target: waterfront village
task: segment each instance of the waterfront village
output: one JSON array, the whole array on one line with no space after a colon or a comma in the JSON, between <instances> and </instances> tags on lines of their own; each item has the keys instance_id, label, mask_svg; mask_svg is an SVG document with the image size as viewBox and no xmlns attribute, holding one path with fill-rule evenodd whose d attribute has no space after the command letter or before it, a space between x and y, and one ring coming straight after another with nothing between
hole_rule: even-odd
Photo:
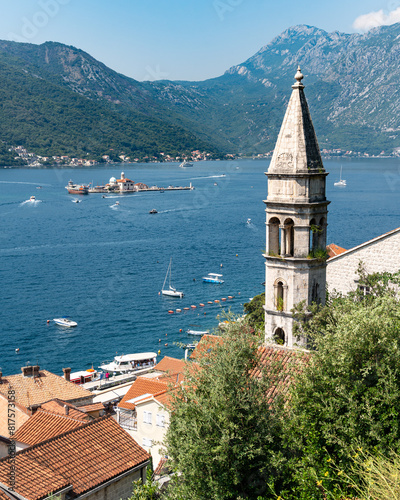
<instances>
[{"instance_id":1,"label":"waterfront village","mask_svg":"<svg viewBox=\"0 0 400 500\"><path fill-rule=\"evenodd\" d=\"M156 352L119 356L98 375L94 369L76 373L67 367L63 367L63 376L54 374L39 366L23 366L19 374L5 375L0 372L0 458L0 500L39 500L55 495L62 500L73 498L85 498L89 500L126 499L132 495L132 481L146 478L146 470L152 460L153 474L151 479L164 489L172 476L164 440L172 418L171 405L176 391L183 386L190 371L200 370L201 356L207 358L214 347L223 343L224 336L202 334L201 340L181 360L166 356L158 361ZM295 76L296 80L268 170L268 193L266 201L266 249L263 257L265 264L264 340L257 350L259 363L273 374L273 386L268 389L268 402L262 407L269 407L274 398L285 398L295 372L301 372L310 361L312 353L306 349L305 339L296 333L293 309L301 300L307 305L325 302L326 288L345 294L362 286L357 271L361 260L367 272L395 272L399 269L400 227L348 250L333 244L327 246L328 202L326 198L326 175L304 92L303 76L299 68ZM257 379L262 371L257 367L245 376ZM265 493L265 483L256 478L253 482ZM15 494L8 495L6 485L11 483ZM330 474L326 467L320 472L325 478ZM316 475L315 487L323 485ZM327 252L322 259L317 250ZM185 439L191 439L190 428ZM323 454L323 467L327 459Z\"/></svg>"},{"instance_id":2,"label":"waterfront village","mask_svg":"<svg viewBox=\"0 0 400 500\"><path fill-rule=\"evenodd\" d=\"M29 151L24 146L14 146L9 148L9 152L14 151L18 155L14 158L21 160L25 165L30 167L57 166L84 167L91 167L99 163L136 163L143 162L148 163L194 161L192 162L212 160L214 155L204 151L194 150L187 156L172 156L162 151L159 156L145 156L142 158L132 158L126 155L122 152L112 159L109 155L103 154L100 161L92 159L78 158L71 157L67 155L41 156ZM390 154L383 151L378 155L373 155L366 152L363 153L350 150L344 150L339 148L333 149L322 148L321 152L322 158L379 158L400 157L400 148L395 148ZM230 160L243 158L262 159L267 159L272 158L273 150L265 153L260 153L249 156L240 154L226 153L223 159Z\"/></svg>"}]
</instances>

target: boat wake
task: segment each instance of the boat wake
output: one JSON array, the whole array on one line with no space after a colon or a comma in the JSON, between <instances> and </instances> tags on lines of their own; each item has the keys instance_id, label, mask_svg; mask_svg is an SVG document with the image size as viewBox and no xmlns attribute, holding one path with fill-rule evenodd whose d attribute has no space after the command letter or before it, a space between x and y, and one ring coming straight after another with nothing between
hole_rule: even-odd
<instances>
[{"instance_id":1,"label":"boat wake","mask_svg":"<svg viewBox=\"0 0 400 500\"><path fill-rule=\"evenodd\" d=\"M215 175L203 176L193 177L187 180L195 180L213 178L223 178L227 176L225 174L221 174L219 175Z\"/></svg>"},{"instance_id":2,"label":"boat wake","mask_svg":"<svg viewBox=\"0 0 400 500\"><path fill-rule=\"evenodd\" d=\"M0 184L16 184L31 185L38 186L38 183L29 182L15 181L6 181L0 180ZM41 186L44 186L51 187L51 184L41 184Z\"/></svg>"},{"instance_id":3,"label":"boat wake","mask_svg":"<svg viewBox=\"0 0 400 500\"><path fill-rule=\"evenodd\" d=\"M31 205L35 205L42 202L42 200L36 200L38 199L33 200L27 199L29 200L26 200L20 203L20 206L27 205L25 204Z\"/></svg>"}]
</instances>

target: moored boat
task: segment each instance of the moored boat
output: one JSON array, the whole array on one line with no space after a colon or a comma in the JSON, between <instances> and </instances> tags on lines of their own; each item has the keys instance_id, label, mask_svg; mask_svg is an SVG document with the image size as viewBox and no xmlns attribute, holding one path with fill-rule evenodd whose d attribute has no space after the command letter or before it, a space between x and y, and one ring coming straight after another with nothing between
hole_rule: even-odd
<instances>
[{"instance_id":1,"label":"moored boat","mask_svg":"<svg viewBox=\"0 0 400 500\"><path fill-rule=\"evenodd\" d=\"M128 373L136 371L145 368L152 368L156 363L157 354L154 352L146 352L142 353L137 353L118 356L115 356L113 361L109 363L104 363L98 367L105 372L117 373Z\"/></svg>"},{"instance_id":2,"label":"moored boat","mask_svg":"<svg viewBox=\"0 0 400 500\"><path fill-rule=\"evenodd\" d=\"M202 278L204 282L215 283L220 284L224 283L224 280L222 280L223 275L222 274L210 273L206 276L205 276Z\"/></svg>"},{"instance_id":3,"label":"moored boat","mask_svg":"<svg viewBox=\"0 0 400 500\"><path fill-rule=\"evenodd\" d=\"M181 298L184 296L184 292L178 291L173 287L171 283L172 267L172 259L171 257L170 261L165 278L162 288L161 293L162 295L172 297L177 297ZM169 279L169 284L168 288L165 287L168 277Z\"/></svg>"},{"instance_id":4,"label":"moored boat","mask_svg":"<svg viewBox=\"0 0 400 500\"><path fill-rule=\"evenodd\" d=\"M74 184L72 180L70 180L65 188L66 188L69 194L88 194L89 192L89 186L85 185Z\"/></svg>"}]
</instances>

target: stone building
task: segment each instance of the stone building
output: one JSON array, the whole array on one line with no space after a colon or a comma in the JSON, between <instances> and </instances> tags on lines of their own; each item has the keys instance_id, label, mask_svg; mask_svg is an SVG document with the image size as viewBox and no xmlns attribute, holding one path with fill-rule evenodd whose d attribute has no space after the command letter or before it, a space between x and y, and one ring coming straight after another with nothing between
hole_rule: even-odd
<instances>
[{"instance_id":1,"label":"stone building","mask_svg":"<svg viewBox=\"0 0 400 500\"><path fill-rule=\"evenodd\" d=\"M327 174L324 169L316 136L304 92L303 77L299 67L291 96L268 171L268 194L266 202L266 224L267 228L265 262L266 266L265 297L265 338L267 343L273 339L290 348L301 340L293 337L293 327L294 321L291 311L294 305L304 300L307 305L313 302L323 303L325 298L326 272L326 262L325 257L327 220L326 179Z\"/></svg>"},{"instance_id":2,"label":"stone building","mask_svg":"<svg viewBox=\"0 0 400 500\"><path fill-rule=\"evenodd\" d=\"M400 251L400 227L350 249L343 251L339 254L331 257L327 262L327 281L328 289L331 293L335 290L344 294L356 290L358 286L358 276L357 271L360 261L368 274L378 272L389 272L394 273L400 270L400 265L399 259Z\"/></svg>"}]
</instances>

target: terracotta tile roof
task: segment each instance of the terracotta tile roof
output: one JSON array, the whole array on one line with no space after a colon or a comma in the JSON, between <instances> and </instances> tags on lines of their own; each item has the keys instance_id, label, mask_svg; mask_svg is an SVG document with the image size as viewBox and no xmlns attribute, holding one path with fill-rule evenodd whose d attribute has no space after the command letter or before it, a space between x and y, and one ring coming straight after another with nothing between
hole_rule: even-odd
<instances>
[{"instance_id":1,"label":"terracotta tile roof","mask_svg":"<svg viewBox=\"0 0 400 500\"><path fill-rule=\"evenodd\" d=\"M55 414L43 410L39 410L21 426L13 436L14 440L27 444L31 446L49 439L81 426L83 424L82 420L76 420L65 415Z\"/></svg>"},{"instance_id":2,"label":"terracotta tile roof","mask_svg":"<svg viewBox=\"0 0 400 500\"><path fill-rule=\"evenodd\" d=\"M153 473L153 476L157 476L161 475L166 472L167 467L166 465L168 461L168 457L162 457L159 462Z\"/></svg>"},{"instance_id":3,"label":"terracotta tile roof","mask_svg":"<svg viewBox=\"0 0 400 500\"><path fill-rule=\"evenodd\" d=\"M119 426L110 415L84 424L77 428L51 439L16 453L15 460L15 469L20 472L16 475L15 491L29 500L38 500L47 497L51 492L55 493L68 485L72 485L72 491L70 495L74 497L89 491L98 486L137 466L143 465L150 459L150 455L142 448L136 442L130 435ZM10 470L10 464L6 457L0 460L0 482L8 485Z\"/></svg>"},{"instance_id":4,"label":"terracotta tile roof","mask_svg":"<svg viewBox=\"0 0 400 500\"><path fill-rule=\"evenodd\" d=\"M169 390L167 390L154 395L154 399L164 406L168 407L169 403L170 404L172 397L171 391Z\"/></svg>"},{"instance_id":5,"label":"terracotta tile roof","mask_svg":"<svg viewBox=\"0 0 400 500\"><path fill-rule=\"evenodd\" d=\"M203 335L190 357L192 359L198 359L202 355L206 354L211 351L212 348L218 343L222 342L222 337L214 335L209 335L205 334L207 335Z\"/></svg>"},{"instance_id":6,"label":"terracotta tile roof","mask_svg":"<svg viewBox=\"0 0 400 500\"><path fill-rule=\"evenodd\" d=\"M174 374L170 374L172 375L167 374L160 376L152 380L156 380L162 382L167 385L176 385L180 383L184 380L184 373L176 373Z\"/></svg>"},{"instance_id":7,"label":"terracotta tile roof","mask_svg":"<svg viewBox=\"0 0 400 500\"><path fill-rule=\"evenodd\" d=\"M347 250L333 243L330 243L326 248L328 254L328 258L330 258L339 255L343 253Z\"/></svg>"},{"instance_id":8,"label":"terracotta tile roof","mask_svg":"<svg viewBox=\"0 0 400 500\"><path fill-rule=\"evenodd\" d=\"M58 399L55 399L42 404L41 404L40 408L49 412L65 416L66 414L65 410L65 406L68 406L69 410L68 411L68 417L78 420L87 421L91 419L86 413L84 409L87 406L82 406L78 408L71 404L65 402Z\"/></svg>"},{"instance_id":9,"label":"terracotta tile roof","mask_svg":"<svg viewBox=\"0 0 400 500\"><path fill-rule=\"evenodd\" d=\"M96 411L100 410L100 411L105 409L104 404L100 402L96 403L94 403L86 405L80 406L79 409L86 413L89 412Z\"/></svg>"},{"instance_id":10,"label":"terracotta tile roof","mask_svg":"<svg viewBox=\"0 0 400 500\"><path fill-rule=\"evenodd\" d=\"M184 370L186 362L183 360L166 356L154 367L156 371L157 370L164 372L168 372L170 374L182 373Z\"/></svg>"},{"instance_id":11,"label":"terracotta tile roof","mask_svg":"<svg viewBox=\"0 0 400 500\"><path fill-rule=\"evenodd\" d=\"M303 370L308 363L312 354L310 352L286 348L274 345L264 346L259 348L260 363L266 367L272 384L270 389L267 394L269 398L269 403L278 394L283 395L287 392L292 381L294 373ZM252 371L250 375L260 379L261 371L259 367Z\"/></svg>"},{"instance_id":12,"label":"terracotta tile roof","mask_svg":"<svg viewBox=\"0 0 400 500\"><path fill-rule=\"evenodd\" d=\"M65 380L63 377L56 375L46 370L40 370L38 377L25 377L21 374L2 377L2 384L0 384L0 393L6 396L10 385L15 392L16 402L22 405L27 409L34 405L39 405L47 401L57 398L67 401L88 397L94 397L91 392Z\"/></svg>"},{"instance_id":13,"label":"terracotta tile roof","mask_svg":"<svg viewBox=\"0 0 400 500\"><path fill-rule=\"evenodd\" d=\"M146 394L155 394L162 391L166 390L168 384L158 381L142 377L138 377L134 382L118 405L119 408L122 408L132 410L135 408L135 404L126 402L128 401Z\"/></svg>"}]
</instances>

